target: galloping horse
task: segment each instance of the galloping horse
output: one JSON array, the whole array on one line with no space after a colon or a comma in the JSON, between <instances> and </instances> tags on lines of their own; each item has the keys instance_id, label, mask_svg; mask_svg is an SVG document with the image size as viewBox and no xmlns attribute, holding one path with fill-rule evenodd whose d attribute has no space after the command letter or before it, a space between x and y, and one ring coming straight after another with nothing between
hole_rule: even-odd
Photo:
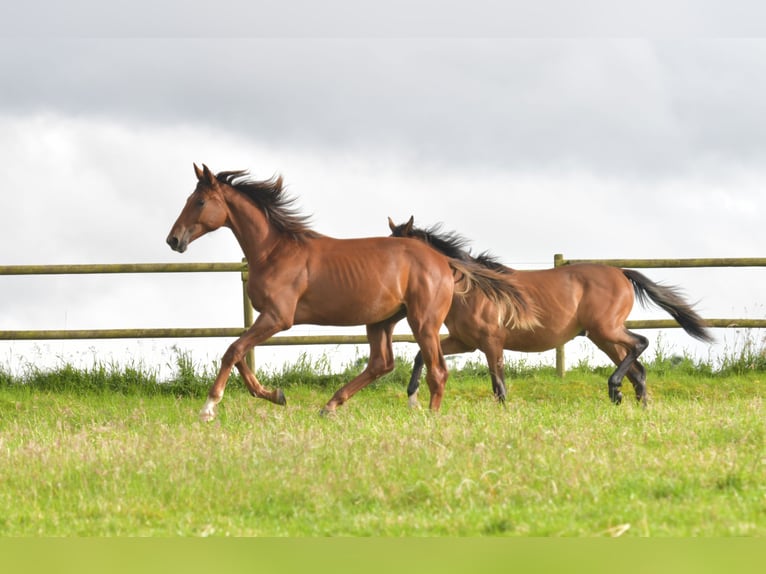
<instances>
[{"instance_id":1,"label":"galloping horse","mask_svg":"<svg viewBox=\"0 0 766 574\"><path fill-rule=\"evenodd\" d=\"M493 319L496 314L492 303L477 292L455 297L445 322L450 335L441 342L444 355L480 350L486 354L495 395L503 403L506 396L503 367L503 349L525 352L542 352L561 345L578 335L585 335L614 362L617 368L608 379L609 398L617 405L622 401L621 384L625 375L632 382L638 401L646 404L646 372L638 358L648 345L646 338L627 329L624 324L633 306L635 296L644 306L650 300L671 315L690 336L705 342L713 341L703 321L681 297L677 288L655 283L637 271L596 264L578 264L546 270L518 271L504 266L486 252L474 258L466 248L467 241L456 233L442 233L438 225L426 230L413 227L413 218L397 227L389 217L389 225L393 236L414 238L435 248L448 256L465 261L472 261L505 274L536 313L540 325L532 330L500 325ZM417 354L408 390L410 404L414 404L422 366L422 357Z\"/></svg>"},{"instance_id":2,"label":"galloping horse","mask_svg":"<svg viewBox=\"0 0 766 574\"><path fill-rule=\"evenodd\" d=\"M283 391L264 389L243 359L247 352L276 333L290 328L293 324L348 325L365 325L370 348L369 362L364 371L336 392L322 410L324 414L332 413L358 391L393 368L392 334L395 324L406 316L427 368L426 377L431 394L430 408L439 410L448 373L440 345L439 331L448 311L456 288L469 292L476 286L520 326L533 319L519 294L495 273L473 263L452 260L420 242L389 238L337 239L319 234L308 227L307 219L292 208L293 200L284 194L281 177L263 181L249 180L246 171L221 172L215 175L203 164L202 170L194 164L197 184L168 235L167 242L173 250L183 253L192 241L223 226L232 230L248 261L247 294L259 315L253 324L227 350L200 414L201 420L212 420L232 369L236 365L251 395L279 404L286 404Z\"/></svg>"}]
</instances>

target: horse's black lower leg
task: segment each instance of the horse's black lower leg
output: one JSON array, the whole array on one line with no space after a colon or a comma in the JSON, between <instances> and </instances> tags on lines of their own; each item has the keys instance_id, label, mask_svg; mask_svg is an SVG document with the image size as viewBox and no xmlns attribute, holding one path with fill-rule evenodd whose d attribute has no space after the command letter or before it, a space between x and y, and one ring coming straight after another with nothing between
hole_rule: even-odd
<instances>
[{"instance_id":1,"label":"horse's black lower leg","mask_svg":"<svg viewBox=\"0 0 766 574\"><path fill-rule=\"evenodd\" d=\"M646 371L643 365L637 360L635 360L627 375L635 390L636 398L641 404L646 405Z\"/></svg>"},{"instance_id":2,"label":"horse's black lower leg","mask_svg":"<svg viewBox=\"0 0 766 574\"><path fill-rule=\"evenodd\" d=\"M421 376L424 364L422 353L419 351L416 355L413 364L413 372L412 370L410 381L407 388L407 394L409 398L416 394L419 388Z\"/></svg>"},{"instance_id":3,"label":"horse's black lower leg","mask_svg":"<svg viewBox=\"0 0 766 574\"><path fill-rule=\"evenodd\" d=\"M485 350L485 354L489 368L493 392L495 398L500 404L505 405L506 397L506 389L504 379L504 362L502 354L502 346L498 345L499 349L494 347Z\"/></svg>"},{"instance_id":4,"label":"horse's black lower leg","mask_svg":"<svg viewBox=\"0 0 766 574\"><path fill-rule=\"evenodd\" d=\"M503 379L495 374L491 373L492 386L494 395L497 401L503 405L505 405L506 399L506 388Z\"/></svg>"},{"instance_id":5,"label":"horse's black lower leg","mask_svg":"<svg viewBox=\"0 0 766 574\"><path fill-rule=\"evenodd\" d=\"M638 364L638 365L645 381L645 370L636 360L648 346L648 339L640 335L629 332L635 344L619 364L617 368L608 379L608 390L610 399L614 404L619 405L622 401L621 385L626 374ZM636 382L633 382L637 395L641 391L642 398L645 394L645 385L642 380L637 388Z\"/></svg>"}]
</instances>

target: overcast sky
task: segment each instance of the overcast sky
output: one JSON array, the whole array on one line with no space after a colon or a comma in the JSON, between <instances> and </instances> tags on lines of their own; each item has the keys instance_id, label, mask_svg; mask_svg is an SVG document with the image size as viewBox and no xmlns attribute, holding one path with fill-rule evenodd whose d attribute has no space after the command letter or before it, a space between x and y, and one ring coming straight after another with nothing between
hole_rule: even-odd
<instances>
[{"instance_id":1,"label":"overcast sky","mask_svg":"<svg viewBox=\"0 0 766 574\"><path fill-rule=\"evenodd\" d=\"M317 231L339 237L387 235L386 217L429 225L439 222L471 239L476 251L490 250L512 267L551 267L554 252L571 258L764 257L766 207L766 41L758 28L766 10L753 2L664 2L618 12L615 3L585 2L586 10L575 11L565 2L513 4L480 1L461 11L433 2L350 3L268 2L222 2L213 14L201 4L167 1L148 3L94 3L14 3L0 13L0 170L4 191L0 264L217 261L239 261L241 250L226 229L200 239L183 256L170 251L164 238L195 183L191 162L206 163L214 170L249 169L258 179L280 173ZM0 329L235 326L241 323L240 287L237 275L0 277ZM651 278L681 285L705 317L762 317L766 269L664 271L646 270ZM225 350L229 340L0 344L0 362L128 355L153 365L175 343L213 361ZM717 344L703 347L674 331L662 335L677 351L690 350L704 358L731 348L741 334L716 330ZM270 365L299 351L260 350L261 361ZM571 344L572 354L586 348L598 362L598 353L579 342ZM633 318L664 316L636 309ZM303 326L296 333L319 332Z\"/></svg>"}]
</instances>

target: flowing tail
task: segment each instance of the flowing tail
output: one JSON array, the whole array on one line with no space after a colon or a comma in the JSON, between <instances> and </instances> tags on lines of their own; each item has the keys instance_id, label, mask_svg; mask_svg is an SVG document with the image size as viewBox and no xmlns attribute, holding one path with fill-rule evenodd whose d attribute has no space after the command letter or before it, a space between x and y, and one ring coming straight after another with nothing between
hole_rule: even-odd
<instances>
[{"instance_id":1,"label":"flowing tail","mask_svg":"<svg viewBox=\"0 0 766 574\"><path fill-rule=\"evenodd\" d=\"M499 319L500 323L510 327L525 330L531 330L540 325L536 308L516 285L511 274L502 273L483 266L473 261L450 259L450 267L461 275L456 280L457 289L454 294L463 296L473 289L477 288L491 301L496 305L499 311Z\"/></svg>"},{"instance_id":2,"label":"flowing tail","mask_svg":"<svg viewBox=\"0 0 766 574\"><path fill-rule=\"evenodd\" d=\"M637 271L628 269L622 269L623 274L632 282L636 297L643 306L647 306L649 299L672 316L689 335L703 342L712 342L714 339L707 329L704 321L681 296L677 288L656 283Z\"/></svg>"}]
</instances>

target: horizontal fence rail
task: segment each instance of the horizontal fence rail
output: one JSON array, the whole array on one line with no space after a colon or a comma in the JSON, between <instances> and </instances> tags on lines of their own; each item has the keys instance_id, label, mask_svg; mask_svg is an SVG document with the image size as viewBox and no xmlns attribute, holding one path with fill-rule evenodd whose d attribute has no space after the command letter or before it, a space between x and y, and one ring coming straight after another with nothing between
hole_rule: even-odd
<instances>
[{"instance_id":1,"label":"horizontal fence rail","mask_svg":"<svg viewBox=\"0 0 766 574\"><path fill-rule=\"evenodd\" d=\"M238 337L244 332L244 328L222 327L220 328L147 328L117 329L67 330L8 330L0 331L0 340L81 340L85 339L194 338ZM366 344L368 339L363 335L323 335L283 336L277 335L260 344L273 346L347 344ZM766 328L766 320L758 319L706 319L706 325L715 328ZM680 327L672 318L661 320L640 320L626 321L625 326L631 329L663 329ZM393 335L393 342L415 342L413 335Z\"/></svg>"},{"instance_id":2,"label":"horizontal fence rail","mask_svg":"<svg viewBox=\"0 0 766 574\"><path fill-rule=\"evenodd\" d=\"M84 329L58 330L0 330L0 340L55 340L167 338L237 337L253 323L253 310L246 293L247 265L244 259L240 262L151 263L88 264L62 265L10 265L0 266L0 276L159 273L240 272L242 283L244 325L240 327L205 328ZM582 263L595 263L627 268L766 267L766 258L671 259L566 259L559 253L554 258L554 267ZM314 335L310 336L275 336L264 342L264 346L365 344L368 339L363 335ZM710 328L766 328L766 320L735 318L705 319ZM626 327L633 329L678 328L678 324L673 319L626 321ZM564 377L564 348L559 346L556 350L556 368L560 376ZM415 343L413 335L394 335L393 342ZM248 357L248 363L253 366L252 350Z\"/></svg>"},{"instance_id":3,"label":"horizontal fence rail","mask_svg":"<svg viewBox=\"0 0 766 574\"><path fill-rule=\"evenodd\" d=\"M137 273L230 272L247 272L247 266L244 261L239 263L204 262L194 263L150 263L128 264L82 264L52 265L12 265L0 266L0 275L45 275Z\"/></svg>"},{"instance_id":4,"label":"horizontal fence rail","mask_svg":"<svg viewBox=\"0 0 766 574\"><path fill-rule=\"evenodd\" d=\"M0 331L0 340L28 340L99 339L170 338L197 338L238 337L244 332L244 328L227 328L170 328L124 329L75 330L12 330ZM274 336L258 346L320 345L339 344L363 344L368 342L367 337L363 335L308 335L304 336ZM415 342L413 335L393 335L393 342Z\"/></svg>"},{"instance_id":5,"label":"horizontal fence rail","mask_svg":"<svg viewBox=\"0 0 766 574\"><path fill-rule=\"evenodd\" d=\"M697 258L675 259L564 259L563 255L557 254L554 259L556 266L584 263L595 263L624 268L707 268L730 267L766 267L766 258L721 258L709 259ZM560 256L560 260L555 259Z\"/></svg>"},{"instance_id":6,"label":"horizontal fence rail","mask_svg":"<svg viewBox=\"0 0 766 574\"><path fill-rule=\"evenodd\" d=\"M246 292L247 272L247 264L244 258L241 262L144 263L99 264L37 265L12 265L0 266L0 275L16 276L25 275L69 275L94 274L174 273L221 272L239 272L242 282L244 326L239 328L169 328L74 330L0 330L0 340L54 340L164 338L211 337L237 337L253 323L253 310ZM251 369L254 365L254 353L251 349L245 358ZM280 344L269 341L263 344ZM292 342L283 344L301 344Z\"/></svg>"}]
</instances>

